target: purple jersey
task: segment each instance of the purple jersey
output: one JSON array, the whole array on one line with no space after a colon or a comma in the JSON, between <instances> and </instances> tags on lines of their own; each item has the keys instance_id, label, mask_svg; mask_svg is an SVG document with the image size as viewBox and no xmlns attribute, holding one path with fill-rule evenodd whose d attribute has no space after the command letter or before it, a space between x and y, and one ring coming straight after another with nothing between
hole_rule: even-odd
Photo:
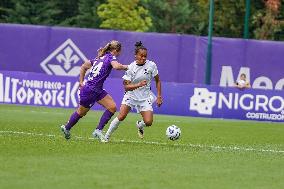
<instances>
[{"instance_id":1,"label":"purple jersey","mask_svg":"<svg viewBox=\"0 0 284 189\"><path fill-rule=\"evenodd\" d=\"M104 82L111 72L112 68L111 62L117 60L115 56L114 56L110 53L106 53L105 55L99 58L94 59L90 61L92 65L92 67L87 79L86 86L87 86L93 90L96 89L102 89L103 87Z\"/></svg>"}]
</instances>

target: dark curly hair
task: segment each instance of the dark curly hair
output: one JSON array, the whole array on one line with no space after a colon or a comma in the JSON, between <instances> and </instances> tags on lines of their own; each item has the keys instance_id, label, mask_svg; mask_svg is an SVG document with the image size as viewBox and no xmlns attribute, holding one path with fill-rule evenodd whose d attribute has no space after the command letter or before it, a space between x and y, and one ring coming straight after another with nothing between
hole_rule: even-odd
<instances>
[{"instance_id":1,"label":"dark curly hair","mask_svg":"<svg viewBox=\"0 0 284 189\"><path fill-rule=\"evenodd\" d=\"M141 41L137 42L135 44L135 56L137 54L140 49L148 51L146 50L148 49L144 46L143 45Z\"/></svg>"}]
</instances>

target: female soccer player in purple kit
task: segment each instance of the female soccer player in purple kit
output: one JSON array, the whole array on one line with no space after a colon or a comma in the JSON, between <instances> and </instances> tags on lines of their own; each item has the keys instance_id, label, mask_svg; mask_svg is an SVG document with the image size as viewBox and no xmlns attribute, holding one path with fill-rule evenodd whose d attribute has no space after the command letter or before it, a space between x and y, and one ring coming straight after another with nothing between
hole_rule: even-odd
<instances>
[{"instance_id":1,"label":"female soccer player in purple kit","mask_svg":"<svg viewBox=\"0 0 284 189\"><path fill-rule=\"evenodd\" d=\"M96 59L90 60L85 61L82 65L80 71L80 77L79 81L80 91L79 106L75 112L71 116L69 120L66 125L62 125L61 129L66 139L70 139L71 135L70 131L73 126L79 121L79 119L86 115L87 113L94 104L96 102L103 106L106 109L101 118L99 124L93 133L94 137L104 142L104 136L102 130L108 121L109 121L116 111L116 105L114 101L110 95L103 89L104 82L111 72L112 68L119 70L127 70L129 66L120 64L117 60L115 56L119 56L121 52L121 43L113 40L108 43L105 47L98 50L98 55ZM86 72L91 68L89 75L85 84L83 83Z\"/></svg>"}]
</instances>

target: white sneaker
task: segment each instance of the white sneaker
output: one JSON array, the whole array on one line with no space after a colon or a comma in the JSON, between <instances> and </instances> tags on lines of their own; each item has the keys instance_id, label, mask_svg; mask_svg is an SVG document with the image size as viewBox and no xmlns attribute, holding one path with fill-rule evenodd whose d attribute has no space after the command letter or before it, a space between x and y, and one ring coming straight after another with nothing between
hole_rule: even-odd
<instances>
[{"instance_id":1,"label":"white sneaker","mask_svg":"<svg viewBox=\"0 0 284 189\"><path fill-rule=\"evenodd\" d=\"M63 125L60 127L62 132L64 135L65 139L67 139L67 140L71 138L71 134L70 131L65 128L65 125Z\"/></svg>"},{"instance_id":2,"label":"white sneaker","mask_svg":"<svg viewBox=\"0 0 284 189\"><path fill-rule=\"evenodd\" d=\"M97 129L92 133L93 135L93 137L99 140L101 140L99 141L105 143L109 141L107 140L106 140L104 135L103 134L101 130Z\"/></svg>"},{"instance_id":3,"label":"white sneaker","mask_svg":"<svg viewBox=\"0 0 284 189\"><path fill-rule=\"evenodd\" d=\"M144 128L142 127L143 128L139 127L139 121L136 122L136 126L138 129L138 134L139 138L143 139L144 137Z\"/></svg>"}]
</instances>

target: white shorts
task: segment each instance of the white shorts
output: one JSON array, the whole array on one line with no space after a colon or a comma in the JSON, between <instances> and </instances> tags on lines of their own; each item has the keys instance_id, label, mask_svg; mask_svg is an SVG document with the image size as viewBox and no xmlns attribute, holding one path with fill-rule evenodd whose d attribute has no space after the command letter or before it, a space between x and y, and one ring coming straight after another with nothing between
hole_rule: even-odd
<instances>
[{"instance_id":1,"label":"white shorts","mask_svg":"<svg viewBox=\"0 0 284 189\"><path fill-rule=\"evenodd\" d=\"M127 95L124 95L123 99L121 104L127 105L128 106L132 108L130 109L136 109L137 113L139 113L143 111L153 111L153 109L152 105L155 100L156 100L155 96L151 96L147 99L143 100L136 100L132 98Z\"/></svg>"}]
</instances>

